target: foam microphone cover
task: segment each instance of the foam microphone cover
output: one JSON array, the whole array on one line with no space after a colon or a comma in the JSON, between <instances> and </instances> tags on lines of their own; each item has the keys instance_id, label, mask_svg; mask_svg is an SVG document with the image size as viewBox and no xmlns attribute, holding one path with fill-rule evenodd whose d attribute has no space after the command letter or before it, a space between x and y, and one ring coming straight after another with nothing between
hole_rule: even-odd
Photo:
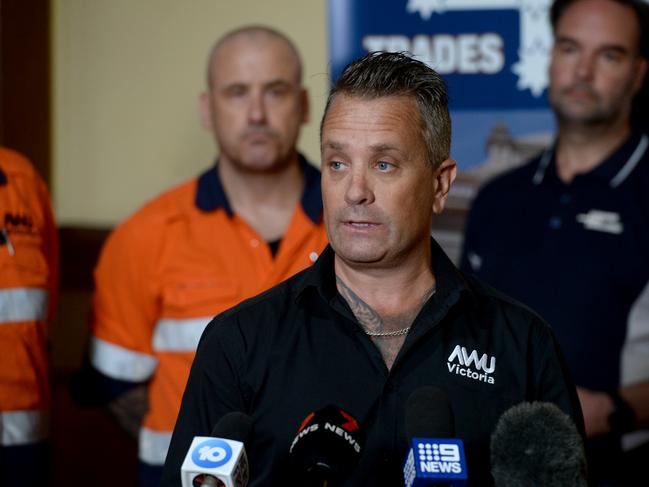
<instances>
[{"instance_id":1,"label":"foam microphone cover","mask_svg":"<svg viewBox=\"0 0 649 487\"><path fill-rule=\"evenodd\" d=\"M353 469L360 459L364 445L365 435L363 430L357 420L341 408L332 405L328 405L323 408L308 415L299 426L297 434L290 448L290 463L300 477L307 483L315 483L321 485L324 481L336 483L345 478Z\"/></svg>"},{"instance_id":2,"label":"foam microphone cover","mask_svg":"<svg viewBox=\"0 0 649 487\"><path fill-rule=\"evenodd\" d=\"M524 485L537 485L547 487L571 486L576 487L586 487L586 460L581 437L571 419L554 404L545 402L522 403L509 409L501 416L491 437L491 470L497 487L512 487Z\"/></svg>"},{"instance_id":3,"label":"foam microphone cover","mask_svg":"<svg viewBox=\"0 0 649 487\"><path fill-rule=\"evenodd\" d=\"M433 386L424 386L415 390L408 398L406 404L405 425L408 438L453 438L455 435L454 420L451 404L447 395L443 390Z\"/></svg>"}]
</instances>

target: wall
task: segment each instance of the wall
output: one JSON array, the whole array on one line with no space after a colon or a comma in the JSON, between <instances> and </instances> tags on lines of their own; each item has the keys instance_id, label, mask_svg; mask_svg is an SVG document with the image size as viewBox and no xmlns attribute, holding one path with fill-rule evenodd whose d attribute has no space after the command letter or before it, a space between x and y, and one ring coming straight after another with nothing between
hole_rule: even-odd
<instances>
[{"instance_id":1,"label":"wall","mask_svg":"<svg viewBox=\"0 0 649 487\"><path fill-rule=\"evenodd\" d=\"M312 119L301 134L300 147L314 163L319 163L318 126L328 88L325 1L278 0L229 2L216 0L193 0L186 2L170 0L52 0L53 132L53 197L59 225L101 227L114 225L160 191L196 174L213 162L216 152L212 136L201 128L198 115L198 94L203 89L206 57L214 40L227 30L248 23L263 23L281 29L297 43L304 60L305 82L311 93Z\"/></svg>"}]
</instances>

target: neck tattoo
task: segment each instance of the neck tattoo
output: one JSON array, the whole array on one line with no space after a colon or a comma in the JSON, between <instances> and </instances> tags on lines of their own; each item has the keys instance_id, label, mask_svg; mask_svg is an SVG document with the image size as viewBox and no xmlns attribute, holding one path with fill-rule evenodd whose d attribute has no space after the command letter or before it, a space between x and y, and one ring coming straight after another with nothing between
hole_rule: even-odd
<instances>
[{"instance_id":1,"label":"neck tattoo","mask_svg":"<svg viewBox=\"0 0 649 487\"><path fill-rule=\"evenodd\" d=\"M337 286L339 291L349 305L353 313L358 320L365 334L370 337L379 339L384 338L399 337L407 334L412 326L412 322L423 306L436 291L436 287L434 286L426 292L422 298L421 303L417 308L414 313L411 311L403 314L409 317L405 320L401 317L401 321L409 322L408 326L396 330L388 331L383 331L386 327L385 320L372 308L366 303L336 275Z\"/></svg>"}]
</instances>

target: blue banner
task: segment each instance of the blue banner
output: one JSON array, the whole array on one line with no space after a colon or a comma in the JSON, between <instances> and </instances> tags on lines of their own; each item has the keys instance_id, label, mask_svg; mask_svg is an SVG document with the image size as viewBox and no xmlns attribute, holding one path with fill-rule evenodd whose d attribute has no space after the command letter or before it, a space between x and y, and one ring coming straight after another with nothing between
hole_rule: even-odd
<instances>
[{"instance_id":1,"label":"blue banner","mask_svg":"<svg viewBox=\"0 0 649 487\"><path fill-rule=\"evenodd\" d=\"M547 105L547 68L552 42L551 30L548 19L548 0L329 0L329 45L333 81L350 61L372 51L405 51L436 69L448 83L453 130L452 157L458 161L461 169L474 175L473 186L497 172L521 163L550 142L554 126L553 117Z\"/></svg>"}]
</instances>

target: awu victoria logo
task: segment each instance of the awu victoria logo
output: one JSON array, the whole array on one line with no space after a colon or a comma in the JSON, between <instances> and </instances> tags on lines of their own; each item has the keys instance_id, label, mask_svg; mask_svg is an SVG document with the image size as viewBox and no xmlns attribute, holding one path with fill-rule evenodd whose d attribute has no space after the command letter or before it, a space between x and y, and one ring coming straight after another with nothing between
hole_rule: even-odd
<instances>
[{"instance_id":1,"label":"awu victoria logo","mask_svg":"<svg viewBox=\"0 0 649 487\"><path fill-rule=\"evenodd\" d=\"M440 73L448 83L450 108L452 113L454 134L452 154L463 170L487 162L489 154L489 143L498 124L507 128L507 135L517 140L531 138L536 144L539 137L549 137L554 125L545 94L548 83L547 69L553 41L548 12L550 0L353 0L328 0L329 20L329 46L332 80L336 79L349 62L372 51L408 52Z\"/></svg>"},{"instance_id":2,"label":"awu victoria logo","mask_svg":"<svg viewBox=\"0 0 649 487\"><path fill-rule=\"evenodd\" d=\"M197 465L204 468L218 468L228 463L232 458L233 454L231 446L226 441L219 439L209 439L197 445L192 453L192 461Z\"/></svg>"},{"instance_id":3,"label":"awu victoria logo","mask_svg":"<svg viewBox=\"0 0 649 487\"><path fill-rule=\"evenodd\" d=\"M457 345L447 359L448 372L471 379L491 384L495 384L495 380L492 375L496 367L496 357L489 356L485 353L481 355L475 350L469 351L463 346Z\"/></svg>"}]
</instances>

